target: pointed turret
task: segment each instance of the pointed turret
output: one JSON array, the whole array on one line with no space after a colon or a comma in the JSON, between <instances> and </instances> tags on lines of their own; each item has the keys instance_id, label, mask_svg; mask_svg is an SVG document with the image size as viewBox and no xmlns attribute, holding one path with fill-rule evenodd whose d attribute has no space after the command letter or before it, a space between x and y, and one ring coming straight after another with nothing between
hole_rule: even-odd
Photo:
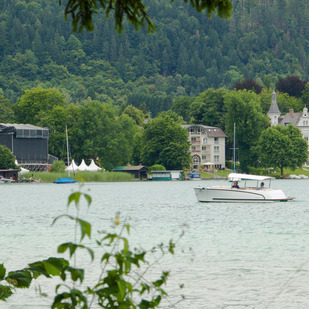
<instances>
[{"instance_id":1,"label":"pointed turret","mask_svg":"<svg viewBox=\"0 0 309 309\"><path fill-rule=\"evenodd\" d=\"M303 110L303 115L304 117L308 117L308 108L306 106L306 104Z\"/></svg>"},{"instance_id":2,"label":"pointed turret","mask_svg":"<svg viewBox=\"0 0 309 309\"><path fill-rule=\"evenodd\" d=\"M278 106L277 103L276 94L275 90L272 94L272 101L271 105L267 114L270 119L272 127L278 125L278 120L281 114Z\"/></svg>"}]
</instances>

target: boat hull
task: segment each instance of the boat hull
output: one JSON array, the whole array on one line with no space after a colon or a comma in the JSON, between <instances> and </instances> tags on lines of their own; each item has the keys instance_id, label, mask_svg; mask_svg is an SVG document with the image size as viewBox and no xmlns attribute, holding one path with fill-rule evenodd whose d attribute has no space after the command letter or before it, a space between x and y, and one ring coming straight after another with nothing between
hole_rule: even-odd
<instances>
[{"instance_id":1,"label":"boat hull","mask_svg":"<svg viewBox=\"0 0 309 309\"><path fill-rule=\"evenodd\" d=\"M60 178L56 181L55 181L52 183L59 184L67 184L76 183L77 181L70 178L71 177L67 177L65 178Z\"/></svg>"},{"instance_id":2,"label":"boat hull","mask_svg":"<svg viewBox=\"0 0 309 309\"><path fill-rule=\"evenodd\" d=\"M220 187L200 187L194 189L196 195L199 202L233 202L237 203L242 202L270 202L287 201L293 199L293 198L286 197L282 190L278 189L273 189L269 188L261 190L245 188L246 189L235 189Z\"/></svg>"}]
</instances>

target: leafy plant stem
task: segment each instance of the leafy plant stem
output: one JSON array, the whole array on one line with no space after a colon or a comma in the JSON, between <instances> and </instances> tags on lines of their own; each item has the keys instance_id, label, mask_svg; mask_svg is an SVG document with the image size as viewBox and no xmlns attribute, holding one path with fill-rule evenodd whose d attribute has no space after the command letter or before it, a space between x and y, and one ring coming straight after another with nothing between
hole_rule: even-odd
<instances>
[{"instance_id":1,"label":"leafy plant stem","mask_svg":"<svg viewBox=\"0 0 309 309\"><path fill-rule=\"evenodd\" d=\"M112 253L115 252L116 248L119 244L119 240L121 239L121 235L122 235L124 230L126 226L127 225L123 225L121 228L120 232L117 238L117 241L114 243L110 252ZM101 272L97 282L97 285L100 282L106 269L108 262L107 260L101 268ZM89 309L90 309L94 301L95 297L96 294L93 294L92 298L89 305Z\"/></svg>"}]
</instances>

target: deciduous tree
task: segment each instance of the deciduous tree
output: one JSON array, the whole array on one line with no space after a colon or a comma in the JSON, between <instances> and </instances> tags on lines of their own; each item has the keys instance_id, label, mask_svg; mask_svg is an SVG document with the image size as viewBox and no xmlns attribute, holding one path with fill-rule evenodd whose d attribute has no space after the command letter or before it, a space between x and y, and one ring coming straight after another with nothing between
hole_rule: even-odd
<instances>
[{"instance_id":1,"label":"deciduous tree","mask_svg":"<svg viewBox=\"0 0 309 309\"><path fill-rule=\"evenodd\" d=\"M195 123L219 127L224 130L224 96L228 91L222 88L216 90L211 88L200 94L191 104L190 107L190 115L192 116Z\"/></svg>"},{"instance_id":2,"label":"deciduous tree","mask_svg":"<svg viewBox=\"0 0 309 309\"><path fill-rule=\"evenodd\" d=\"M190 146L187 131L181 127L181 123L177 114L173 112L162 113L146 125L142 140L142 146L141 155L142 163L149 166L156 164L164 165L168 169L181 169L184 167L189 166L190 162L189 148Z\"/></svg>"},{"instance_id":3,"label":"deciduous tree","mask_svg":"<svg viewBox=\"0 0 309 309\"><path fill-rule=\"evenodd\" d=\"M50 132L49 137L49 153L63 160L66 159L67 154L66 143L66 139L65 135L66 129L68 112L66 108L62 106L56 105L47 113L45 112L41 113L40 119L37 125L44 127L48 127Z\"/></svg>"},{"instance_id":4,"label":"deciduous tree","mask_svg":"<svg viewBox=\"0 0 309 309\"><path fill-rule=\"evenodd\" d=\"M16 169L17 167L15 163L15 157L10 150L10 149L5 146L1 145L0 146L0 169Z\"/></svg>"},{"instance_id":5,"label":"deciduous tree","mask_svg":"<svg viewBox=\"0 0 309 309\"><path fill-rule=\"evenodd\" d=\"M79 161L86 159L95 158L99 157L104 167L109 170L119 165L126 165L131 161L134 143L133 141L136 130L136 126L131 118L127 115L122 115L116 118L115 109L112 105L106 103L102 103L98 101L86 101L84 105L79 107L76 124L68 130L74 130L74 135L71 135L72 145L72 157Z\"/></svg>"},{"instance_id":6,"label":"deciduous tree","mask_svg":"<svg viewBox=\"0 0 309 309\"><path fill-rule=\"evenodd\" d=\"M241 82L236 83L235 87L233 87L237 90L242 90L246 89L247 90L251 90L258 94L260 94L262 90L262 86L260 86L255 80L249 79L247 79Z\"/></svg>"},{"instance_id":7,"label":"deciduous tree","mask_svg":"<svg viewBox=\"0 0 309 309\"><path fill-rule=\"evenodd\" d=\"M129 105L124 109L123 114L126 114L131 117L134 122L138 125L142 125L144 119L144 115L142 111L139 109L131 105Z\"/></svg>"},{"instance_id":8,"label":"deciduous tree","mask_svg":"<svg viewBox=\"0 0 309 309\"><path fill-rule=\"evenodd\" d=\"M41 115L48 113L52 110L54 106L65 106L66 103L64 99L64 95L60 93L58 89L53 88L49 89L44 89L41 87L33 88L29 90L25 90L24 94L20 98L17 103L13 105L13 108L18 122L22 123L26 123L36 125L40 122Z\"/></svg>"},{"instance_id":9,"label":"deciduous tree","mask_svg":"<svg viewBox=\"0 0 309 309\"><path fill-rule=\"evenodd\" d=\"M302 137L300 130L290 124L289 126L285 127L279 125L274 127L271 127L262 132L257 144L256 151L261 165L265 167L279 167L281 171L281 176L283 176L283 169L287 167L294 169L303 165L307 161L308 155L308 146L306 141Z\"/></svg>"},{"instance_id":10,"label":"deciduous tree","mask_svg":"<svg viewBox=\"0 0 309 309\"><path fill-rule=\"evenodd\" d=\"M287 93L291 96L297 97L297 98L301 97L302 93L302 92L305 88L305 86L307 82L302 80L297 76L288 76L285 78L279 79L279 80L276 85L276 88L278 91Z\"/></svg>"},{"instance_id":11,"label":"deciduous tree","mask_svg":"<svg viewBox=\"0 0 309 309\"><path fill-rule=\"evenodd\" d=\"M234 123L236 123L236 139L238 146L239 159L242 171L247 171L248 166L250 163L250 148L255 145L260 136L262 131L269 125L269 120L266 115L263 114L260 104L259 96L253 92L244 90L242 91L232 91L226 94L224 102L227 113L225 118L226 122L225 133L232 138L234 131Z\"/></svg>"},{"instance_id":12,"label":"deciduous tree","mask_svg":"<svg viewBox=\"0 0 309 309\"><path fill-rule=\"evenodd\" d=\"M12 123L15 121L15 117L14 112L10 104L9 100L0 95L0 123Z\"/></svg>"},{"instance_id":13,"label":"deciduous tree","mask_svg":"<svg viewBox=\"0 0 309 309\"><path fill-rule=\"evenodd\" d=\"M172 108L170 109L175 112L179 115L185 120L183 121L189 122L190 118L189 111L190 113L190 106L194 99L193 97L176 97L178 98L175 98Z\"/></svg>"}]
</instances>

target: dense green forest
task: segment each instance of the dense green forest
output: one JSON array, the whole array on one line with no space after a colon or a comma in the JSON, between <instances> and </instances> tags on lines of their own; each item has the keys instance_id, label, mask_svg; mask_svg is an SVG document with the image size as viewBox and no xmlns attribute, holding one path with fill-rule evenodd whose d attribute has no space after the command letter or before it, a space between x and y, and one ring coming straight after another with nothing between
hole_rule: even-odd
<instances>
[{"instance_id":1,"label":"dense green forest","mask_svg":"<svg viewBox=\"0 0 309 309\"><path fill-rule=\"evenodd\" d=\"M50 127L50 153L61 159L65 158L65 126L67 124L75 160L99 158L101 165L108 169L129 163L161 164L170 169L178 169L189 164L187 134L179 128L182 123L196 123L220 127L232 138L234 121L240 133L238 140L244 168L255 162L257 158L250 158L250 149L256 146L261 132L270 125L266 115L271 102L271 93L276 87L279 108L283 114L291 108L298 112L309 103L308 64L309 41L306 35L309 31L309 4L304 0L289 0L232 1L234 7L231 19L221 19L214 15L210 20L206 14L199 14L189 5L161 0L147 1L149 12L157 31L147 35L147 29L136 30L127 23L122 34L116 33L114 19L106 19L104 14L95 15L94 32L72 33L71 22L64 20L64 7L52 0L2 0L0 7L0 122L18 122ZM160 115L158 119L145 125L143 120ZM176 154L181 154L173 163L165 161ZM231 158L229 152L231 139L227 139L227 158ZM183 146L178 150L179 142Z\"/></svg>"},{"instance_id":2,"label":"dense green forest","mask_svg":"<svg viewBox=\"0 0 309 309\"><path fill-rule=\"evenodd\" d=\"M195 96L211 87L216 88L222 87L230 89L240 80L248 78L256 79L262 86L265 81L273 86L278 78L290 75L297 75L307 81L309 71L308 58L309 6L307 0L263 0L257 1L247 0L234 0L232 17L227 20L213 16L208 20L206 13L199 14L192 7L181 2L173 3L163 0L147 1L148 11L157 30L149 35L146 28L137 31L127 23L121 36L114 29L114 22L112 18L106 19L104 14L98 14L94 20L95 29L92 33L72 34L70 21L64 21L64 8L55 0L1 0L0 6L0 93L12 103L16 102L24 90L39 86L46 88L58 88L65 96L66 102L79 103L89 97L104 102L108 102L118 105L130 103L138 107L143 102L154 117L159 111L171 109L173 98L181 96Z\"/></svg>"}]
</instances>

